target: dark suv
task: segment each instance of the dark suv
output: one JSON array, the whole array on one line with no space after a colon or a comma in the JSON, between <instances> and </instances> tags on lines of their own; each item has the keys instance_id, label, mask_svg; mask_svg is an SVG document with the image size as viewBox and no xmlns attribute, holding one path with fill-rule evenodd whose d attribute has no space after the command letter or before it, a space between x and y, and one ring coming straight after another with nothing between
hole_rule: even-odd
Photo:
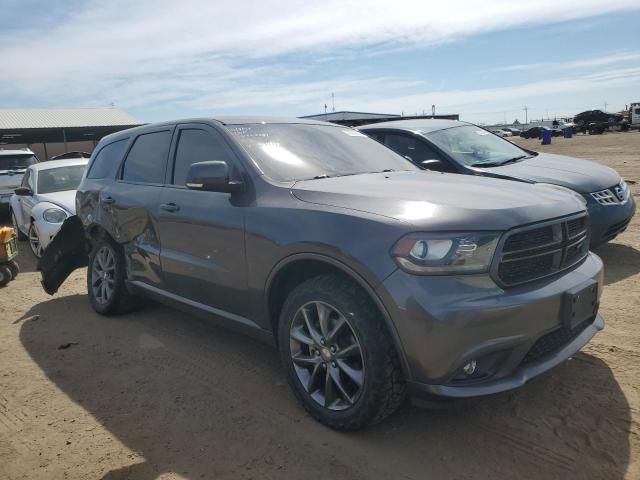
<instances>
[{"instance_id":1,"label":"dark suv","mask_svg":"<svg viewBox=\"0 0 640 480\"><path fill-rule=\"evenodd\" d=\"M68 219L39 264L45 289L53 294L72 269L88 262L87 285L90 302L97 312L107 315L123 312L137 306L139 297L150 297L209 317L227 325L275 342L294 393L314 418L336 429L355 429L384 418L400 405L407 391L419 398L476 396L511 389L567 359L589 341L605 324L597 311L602 285L602 262L588 251L588 218L581 200L563 191L506 181L422 171L395 153L356 130L321 122L259 118L219 118L150 125L112 134L99 142L77 194L77 216Z\"/></svg>"}]
</instances>

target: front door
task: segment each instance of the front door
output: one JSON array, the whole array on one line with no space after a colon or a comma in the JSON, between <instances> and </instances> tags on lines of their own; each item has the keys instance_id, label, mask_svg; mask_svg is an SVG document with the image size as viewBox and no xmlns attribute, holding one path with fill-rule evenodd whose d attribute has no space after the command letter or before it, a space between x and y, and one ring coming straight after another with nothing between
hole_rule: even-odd
<instances>
[{"instance_id":1,"label":"front door","mask_svg":"<svg viewBox=\"0 0 640 480\"><path fill-rule=\"evenodd\" d=\"M190 300L231 313L241 315L245 310L241 304L246 290L246 269L243 207L235 202L236 194L190 190L185 187L187 172L193 163L216 160L222 160L228 163L232 177L239 178L240 168L238 160L221 134L214 128L205 124L184 124L178 126L171 151L168 177L161 195L159 217L159 229L161 245L161 263L164 277L170 292Z\"/></svg>"}]
</instances>

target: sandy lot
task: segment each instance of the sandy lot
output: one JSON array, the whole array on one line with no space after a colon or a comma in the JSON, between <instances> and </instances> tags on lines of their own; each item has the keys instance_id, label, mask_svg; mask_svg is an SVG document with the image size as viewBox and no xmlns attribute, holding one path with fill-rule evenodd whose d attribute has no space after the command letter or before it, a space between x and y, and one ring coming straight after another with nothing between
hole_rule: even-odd
<instances>
[{"instance_id":1,"label":"sandy lot","mask_svg":"<svg viewBox=\"0 0 640 480\"><path fill-rule=\"evenodd\" d=\"M516 391L469 401L446 410L428 411L407 406L383 424L355 434L338 434L312 421L296 403L283 378L274 349L163 306L153 305L138 313L105 319L93 313L86 298L85 271L76 271L54 298L42 292L32 257L22 243L20 276L0 292L0 479L198 479L221 478L266 479L386 478L399 479L555 478L562 479L640 479L640 331L637 312L640 308L640 214L624 235L597 251L606 264L606 284L601 309L608 326L583 351L555 370ZM545 150L589 158L616 168L628 180L640 182L640 132L554 140ZM543 149L536 140L517 140L531 149ZM640 199L640 183L631 185L637 203Z\"/></svg>"}]
</instances>

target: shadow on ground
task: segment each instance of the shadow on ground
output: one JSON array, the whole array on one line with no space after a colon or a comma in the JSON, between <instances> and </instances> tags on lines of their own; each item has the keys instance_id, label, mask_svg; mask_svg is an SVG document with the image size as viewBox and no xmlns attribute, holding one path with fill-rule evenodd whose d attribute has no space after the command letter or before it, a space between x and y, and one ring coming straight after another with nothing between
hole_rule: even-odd
<instances>
[{"instance_id":1,"label":"shadow on ground","mask_svg":"<svg viewBox=\"0 0 640 480\"><path fill-rule=\"evenodd\" d=\"M640 251L633 247L628 245L617 243L606 243L593 251L601 257L604 263L605 279L605 285L609 285L618 282L634 275L640 272Z\"/></svg>"},{"instance_id":2,"label":"shadow on ground","mask_svg":"<svg viewBox=\"0 0 640 480\"><path fill-rule=\"evenodd\" d=\"M340 434L320 426L303 413L286 386L275 352L268 346L156 304L140 312L114 318L99 317L90 309L85 295L56 298L36 305L23 316L20 335L23 345L48 378L137 455L129 466L113 470L107 461L103 470L104 479L154 479L166 472L175 472L186 478L406 478L597 478L622 479L629 462L630 407L606 363L584 353L517 391L468 402L450 410L428 411L408 407L382 424L354 434ZM89 451L89 440L70 438L74 445L84 443Z\"/></svg>"}]
</instances>

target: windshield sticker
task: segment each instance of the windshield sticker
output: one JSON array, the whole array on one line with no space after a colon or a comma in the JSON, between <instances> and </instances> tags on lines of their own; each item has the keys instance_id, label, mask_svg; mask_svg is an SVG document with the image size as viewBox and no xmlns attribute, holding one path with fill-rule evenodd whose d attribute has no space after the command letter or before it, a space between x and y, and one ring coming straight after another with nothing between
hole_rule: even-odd
<instances>
[{"instance_id":1,"label":"windshield sticker","mask_svg":"<svg viewBox=\"0 0 640 480\"><path fill-rule=\"evenodd\" d=\"M489 135L490 132L483 130L479 130L475 132L477 134L481 136Z\"/></svg>"},{"instance_id":2,"label":"windshield sticker","mask_svg":"<svg viewBox=\"0 0 640 480\"><path fill-rule=\"evenodd\" d=\"M343 129L342 132L349 136L356 137L366 137L366 135L362 133L355 130L345 129Z\"/></svg>"}]
</instances>

